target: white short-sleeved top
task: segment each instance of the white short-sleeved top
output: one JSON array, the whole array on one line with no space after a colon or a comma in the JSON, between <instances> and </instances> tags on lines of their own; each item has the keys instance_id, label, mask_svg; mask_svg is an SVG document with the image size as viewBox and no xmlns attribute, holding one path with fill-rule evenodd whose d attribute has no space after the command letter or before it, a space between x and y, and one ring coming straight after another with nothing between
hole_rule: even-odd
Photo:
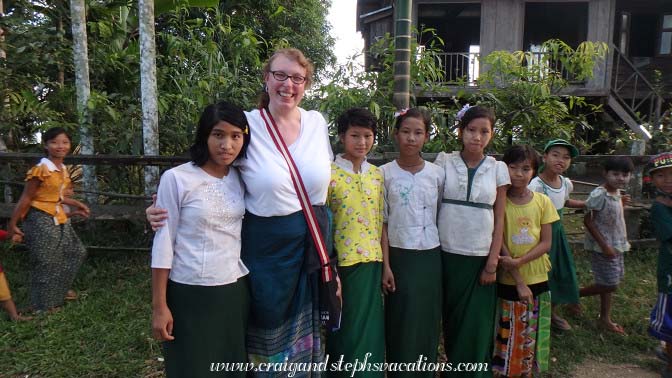
<instances>
[{"instance_id":1,"label":"white short-sleeved top","mask_svg":"<svg viewBox=\"0 0 672 378\"><path fill-rule=\"evenodd\" d=\"M388 240L391 247L416 250L425 250L435 248L440 245L437 224L438 209L441 203L445 174L442 168L430 162L425 161L423 169L413 174L401 168L395 160L380 167L384 176L384 220L388 225Z\"/></svg>"},{"instance_id":2,"label":"white short-sleeved top","mask_svg":"<svg viewBox=\"0 0 672 378\"><path fill-rule=\"evenodd\" d=\"M231 167L227 176L220 179L212 176L190 162L166 171L161 178L158 189L156 206L167 210L168 214L166 225L158 230L154 237L151 268L171 269L169 278L173 281L185 284L207 286L222 285L232 283L249 272L240 258L242 221L245 210L244 201L244 189L236 169Z\"/></svg>"},{"instance_id":3,"label":"white short-sleeved top","mask_svg":"<svg viewBox=\"0 0 672 378\"><path fill-rule=\"evenodd\" d=\"M487 256L492 242L492 236L494 229L494 210L483 208L443 202L440 208L438 219L438 226L441 249L446 252L469 256ZM468 169L458 151L449 154L440 152L435 163L445 171L445 181L443 193L443 199L451 200L466 201L493 206L496 200L498 187L509 185L510 181L508 170L506 164L491 157L486 157L475 172L469 200L467 199Z\"/></svg>"},{"instance_id":4,"label":"white short-sleeved top","mask_svg":"<svg viewBox=\"0 0 672 378\"><path fill-rule=\"evenodd\" d=\"M555 188L545 183L539 176L533 178L528 186L529 190L545 194L549 197L557 210L563 209L567 200L570 198L570 193L573 192L573 185L570 179L560 176L561 184L560 188Z\"/></svg>"},{"instance_id":5,"label":"white short-sleeved top","mask_svg":"<svg viewBox=\"0 0 672 378\"><path fill-rule=\"evenodd\" d=\"M236 163L246 187L245 202L247 210L258 216L283 216L302 210L286 163L271 138L258 109L246 113L251 131L251 141L247 150L247 158L241 159ZM301 116L301 128L299 136L288 148L298 169L312 205L325 205L331 170L330 165L333 158L328 132L328 127L324 117L318 112L299 109Z\"/></svg>"}]
</instances>

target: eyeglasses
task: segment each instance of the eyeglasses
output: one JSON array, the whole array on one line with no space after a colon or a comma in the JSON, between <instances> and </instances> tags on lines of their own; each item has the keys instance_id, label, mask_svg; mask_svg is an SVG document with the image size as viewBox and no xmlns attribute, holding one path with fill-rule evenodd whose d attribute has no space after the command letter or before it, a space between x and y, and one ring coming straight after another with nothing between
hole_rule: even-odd
<instances>
[{"instance_id":1,"label":"eyeglasses","mask_svg":"<svg viewBox=\"0 0 672 378\"><path fill-rule=\"evenodd\" d=\"M270 71L270 72L276 80L281 81L286 81L289 77L293 83L297 84L301 84L305 83L306 79L306 77L294 75L289 75L284 72L280 71Z\"/></svg>"}]
</instances>

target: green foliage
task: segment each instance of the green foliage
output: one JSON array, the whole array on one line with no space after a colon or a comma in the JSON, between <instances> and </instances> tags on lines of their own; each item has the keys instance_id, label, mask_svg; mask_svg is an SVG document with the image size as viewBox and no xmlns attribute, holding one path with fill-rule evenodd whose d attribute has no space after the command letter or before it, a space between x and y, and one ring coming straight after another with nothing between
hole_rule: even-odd
<instances>
[{"instance_id":1,"label":"green foliage","mask_svg":"<svg viewBox=\"0 0 672 378\"><path fill-rule=\"evenodd\" d=\"M496 51L481 60L483 71L478 81L479 91L459 90L455 96L418 104L416 98L412 98L412 105L425 105L431 112L434 125L430 141L424 151L433 152L461 149L457 138L455 114L464 103L479 104L493 108L497 115L496 134L492 144L493 149L500 152L512 143L525 143L541 148L548 139L559 137L571 140L587 148L591 145L580 137L592 128L588 120L603 110L600 105L589 104L584 97L566 95L562 92L571 85L582 83L591 77L595 66L604 58L607 44L584 42L575 50L559 40L550 40L542 45L542 53ZM326 113L331 123L343 110L354 106L367 107L379 117L381 129L378 141L378 151L393 150L392 134L394 106L392 102L393 86L392 65L394 58L394 40L388 35L372 46L370 53L376 69L363 72L352 62L337 68L328 82L314 91L311 103ZM417 48L422 42L413 42L411 68L411 87L418 93L428 97L449 89L438 84L444 76L439 63L442 41L434 36L432 29L424 29L419 35L430 37L422 51Z\"/></svg>"},{"instance_id":2,"label":"green foliage","mask_svg":"<svg viewBox=\"0 0 672 378\"><path fill-rule=\"evenodd\" d=\"M377 144L378 151L390 151L394 148L392 138L394 119L393 115L396 110L392 102L394 80L392 67L394 62L394 39L388 34L373 44L369 53L375 66L366 71L355 63L356 55L348 63L336 67L328 79L321 85L313 90L309 97L305 101L307 107L317 109L325 113L332 127L332 134L335 134L334 126L336 118L346 110L352 107L366 107L379 118L379 128ZM437 55L443 42L437 37L430 37L423 50L419 48L420 43L413 39L411 46L411 51L416 51L411 56L411 87L421 92L438 92L442 89L438 84L443 73L439 67ZM434 29L423 29L421 35L434 35ZM411 96L411 106L417 105L417 99ZM439 112L439 108L431 107Z\"/></svg>"},{"instance_id":3,"label":"green foliage","mask_svg":"<svg viewBox=\"0 0 672 378\"><path fill-rule=\"evenodd\" d=\"M155 14L159 15L160 14L179 8L180 6L201 7L217 7L219 3L219 0L155 0Z\"/></svg>"},{"instance_id":4,"label":"green foliage","mask_svg":"<svg viewBox=\"0 0 672 378\"><path fill-rule=\"evenodd\" d=\"M650 153L655 154L672 150L672 106L671 104L664 113L659 123L648 128L652 131L651 149Z\"/></svg>"},{"instance_id":5,"label":"green foliage","mask_svg":"<svg viewBox=\"0 0 672 378\"><path fill-rule=\"evenodd\" d=\"M603 59L607 46L603 43L584 42L575 50L559 40L549 40L542 45L542 53L495 51L482 60L486 69L479 79L479 85L487 89L470 96L468 102L481 104L495 109L498 120L498 132L494 142L494 148L499 151L513 143L529 144L540 149L547 140L558 137L570 140L585 147L586 143L578 137L587 130L591 129L588 119L602 110L600 105L591 104L583 97L567 95L562 92L572 84L582 84L592 76L594 66Z\"/></svg>"},{"instance_id":6,"label":"green foliage","mask_svg":"<svg viewBox=\"0 0 672 378\"><path fill-rule=\"evenodd\" d=\"M257 94L261 91L261 65L276 48L290 46L302 49L314 62L319 76L334 60L326 17L329 1L259 0L222 1L214 8L189 8L184 0L166 0L179 5L176 10L158 16L156 20L157 64L157 82L159 97L159 128L161 153L168 155L183 154L193 139L195 126L203 108L216 100L225 99L235 102L247 109L255 107ZM0 106L0 135L12 151L41 151L35 144L35 132L59 125L71 131L75 142L79 140L77 127L69 1L63 0L45 1L17 0L6 4L6 15L0 21L7 38L1 46L8 58L0 61L0 99L7 99L8 106ZM91 129L96 154L143 154L140 90L140 67L139 30L136 3L129 0L87 0L87 24L91 93L88 105L93 125ZM99 190L139 194L143 189L141 167L99 167ZM200 5L193 0L188 5Z\"/></svg>"},{"instance_id":7,"label":"green foliage","mask_svg":"<svg viewBox=\"0 0 672 378\"><path fill-rule=\"evenodd\" d=\"M37 2L19 0L6 5L7 15L0 20L0 25L5 35L5 41L0 43L0 48L6 52L7 60L0 59L0 98L8 102L9 106L0 106L0 134L4 135L9 148L14 149L24 145L34 143L31 131L59 125L72 130L73 122L68 117L68 113L58 105L64 102L61 92L60 73L67 69L72 60L70 45L62 45L67 33L63 21L69 14L69 9L63 0L50 2L49 8Z\"/></svg>"}]
</instances>

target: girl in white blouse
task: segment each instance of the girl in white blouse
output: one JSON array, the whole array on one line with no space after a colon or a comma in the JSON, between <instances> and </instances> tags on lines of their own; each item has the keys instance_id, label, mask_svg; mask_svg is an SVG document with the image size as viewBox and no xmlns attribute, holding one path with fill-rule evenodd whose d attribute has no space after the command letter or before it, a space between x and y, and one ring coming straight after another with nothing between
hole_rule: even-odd
<instances>
[{"instance_id":1,"label":"girl in white blouse","mask_svg":"<svg viewBox=\"0 0 672 378\"><path fill-rule=\"evenodd\" d=\"M249 308L249 290L246 278L248 271L240 258L242 221L245 210L243 186L236 168L231 166L233 161L244 155L250 140L249 126L244 112L232 104L221 102L205 108L200 119L194 144L190 149L192 161L169 170L163 174L158 190L157 206L166 210L168 217L155 235L152 252L152 329L154 338L163 341L167 377L200 377L210 374L210 363L215 362L245 362L247 358L245 340Z\"/></svg>"},{"instance_id":2,"label":"girl in white blouse","mask_svg":"<svg viewBox=\"0 0 672 378\"><path fill-rule=\"evenodd\" d=\"M381 167L384 177L384 217L382 247L384 259L383 276L383 289L386 293L385 312L387 362L406 363L417 361L424 356L427 363L436 363L441 323L442 282L441 257L437 219L437 214L445 176L444 171L438 166L422 159L421 152L423 146L429 139L431 120L428 111L418 108L412 108L400 112L396 119L394 137L399 149L399 157ZM424 373L409 373L415 376L433 377L434 373L429 371ZM389 371L389 377L405 376L403 373Z\"/></svg>"},{"instance_id":3,"label":"girl in white blouse","mask_svg":"<svg viewBox=\"0 0 672 378\"><path fill-rule=\"evenodd\" d=\"M444 290L443 297L443 316L445 349L448 360L454 364L465 361L491 363L496 302L496 272L503 239L506 193L510 180L506 164L484 154L485 149L493 137L495 118L493 110L479 106L469 107L460 118L459 137L463 145L463 150L449 154L440 153L435 163L445 170L446 177L438 220L438 225L442 254ZM489 371L476 372L473 377L490 376Z\"/></svg>"}]
</instances>

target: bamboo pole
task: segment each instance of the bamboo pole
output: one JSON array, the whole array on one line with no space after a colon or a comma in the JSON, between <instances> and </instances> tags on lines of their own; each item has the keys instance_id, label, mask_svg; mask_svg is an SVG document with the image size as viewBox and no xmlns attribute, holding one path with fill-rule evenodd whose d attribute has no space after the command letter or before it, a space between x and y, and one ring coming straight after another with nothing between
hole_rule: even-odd
<instances>
[{"instance_id":1,"label":"bamboo pole","mask_svg":"<svg viewBox=\"0 0 672 378\"><path fill-rule=\"evenodd\" d=\"M395 8L395 60L393 65L394 79L394 84L393 103L397 109L404 109L409 107L410 101L410 65L411 43L411 8L412 2L409 0L397 0Z\"/></svg>"}]
</instances>

